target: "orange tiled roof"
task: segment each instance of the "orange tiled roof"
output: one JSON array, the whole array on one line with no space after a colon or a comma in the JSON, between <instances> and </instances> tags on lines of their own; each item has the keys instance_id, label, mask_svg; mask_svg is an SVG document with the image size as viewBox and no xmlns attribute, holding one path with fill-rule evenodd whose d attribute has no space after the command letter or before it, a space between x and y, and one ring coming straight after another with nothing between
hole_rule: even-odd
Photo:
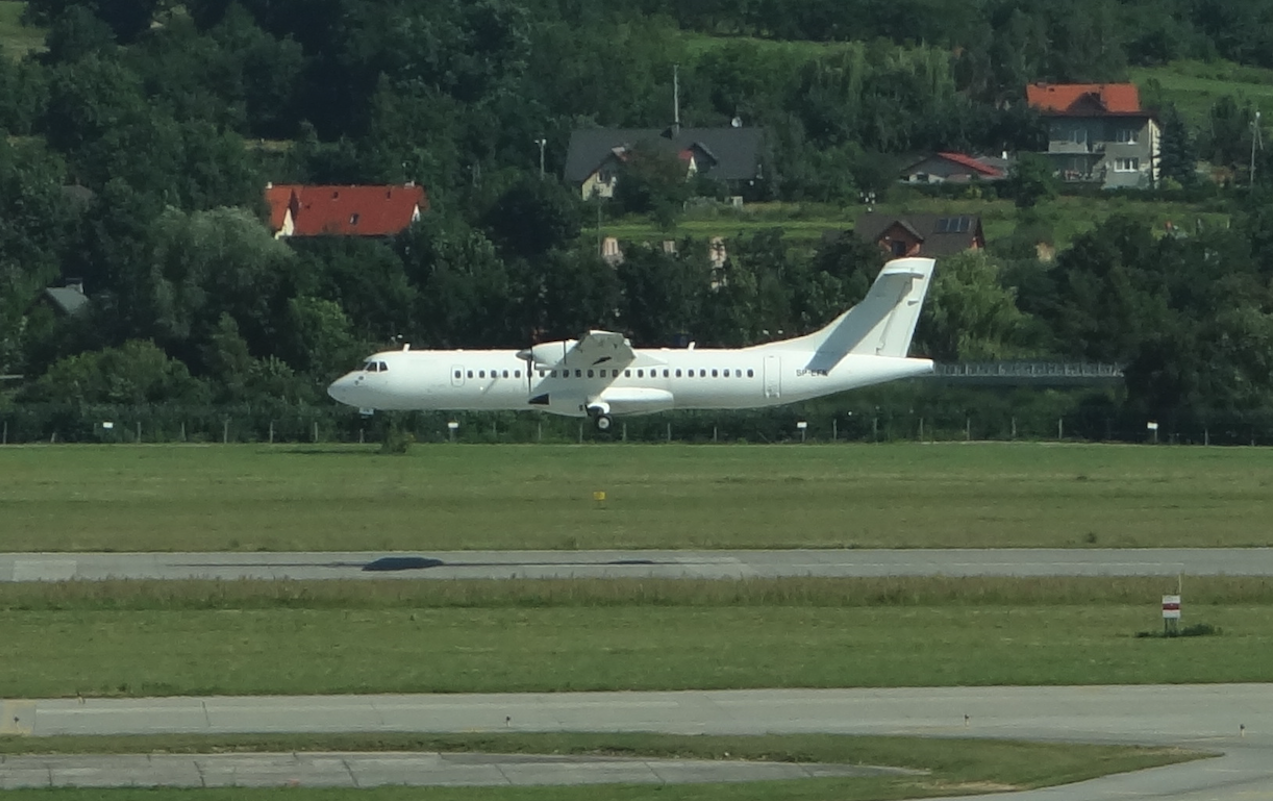
<instances>
[{"instance_id":1,"label":"orange tiled roof","mask_svg":"<svg viewBox=\"0 0 1273 801\"><path fill-rule=\"evenodd\" d=\"M1029 105L1045 113L1058 114L1091 115L1106 114L1112 115L1143 113L1140 107L1137 87L1132 83L1120 84L1032 84L1027 86L1027 100Z\"/></svg>"},{"instance_id":2,"label":"orange tiled roof","mask_svg":"<svg viewBox=\"0 0 1273 801\"><path fill-rule=\"evenodd\" d=\"M271 209L271 228L276 231L281 230L287 210L291 208L295 236L341 235L346 236L385 236L397 234L409 226L421 211L428 210L427 198L422 187L414 185L377 185L355 186L313 185L277 185L266 188L266 199Z\"/></svg>"},{"instance_id":3,"label":"orange tiled roof","mask_svg":"<svg viewBox=\"0 0 1273 801\"><path fill-rule=\"evenodd\" d=\"M985 164L973 157L965 154L954 152L938 152L938 156L968 168L984 176L991 178L998 178L1003 177L1004 173L998 168Z\"/></svg>"}]
</instances>

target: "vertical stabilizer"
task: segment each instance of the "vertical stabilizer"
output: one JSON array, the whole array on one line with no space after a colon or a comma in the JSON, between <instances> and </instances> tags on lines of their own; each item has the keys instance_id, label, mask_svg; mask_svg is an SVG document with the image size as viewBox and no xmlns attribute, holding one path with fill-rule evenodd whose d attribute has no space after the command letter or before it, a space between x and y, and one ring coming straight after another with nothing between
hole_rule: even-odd
<instances>
[{"instance_id":1,"label":"vertical stabilizer","mask_svg":"<svg viewBox=\"0 0 1273 801\"><path fill-rule=\"evenodd\" d=\"M871 355L902 358L906 357L916 326L922 304L932 278L935 262L930 258L912 257L889 261L883 268L864 299L821 330L799 339L814 346L815 356L809 367L816 369L830 369L848 354Z\"/></svg>"}]
</instances>

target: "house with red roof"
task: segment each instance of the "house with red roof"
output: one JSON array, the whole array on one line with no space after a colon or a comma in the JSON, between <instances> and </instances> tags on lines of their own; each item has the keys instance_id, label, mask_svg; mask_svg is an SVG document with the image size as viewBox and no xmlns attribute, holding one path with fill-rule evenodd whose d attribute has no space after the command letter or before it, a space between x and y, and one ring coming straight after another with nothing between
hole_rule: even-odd
<instances>
[{"instance_id":1,"label":"house with red roof","mask_svg":"<svg viewBox=\"0 0 1273 801\"><path fill-rule=\"evenodd\" d=\"M1007 159L978 157L956 152L937 152L911 164L902 171L902 181L912 184L960 183L969 183L979 181L999 181L1006 177Z\"/></svg>"},{"instance_id":2,"label":"house with red roof","mask_svg":"<svg viewBox=\"0 0 1273 801\"><path fill-rule=\"evenodd\" d=\"M1027 102L1042 115L1048 126L1048 148L1045 154L1054 165L1058 176L1067 181L1098 183L1105 188L1152 187L1157 183L1161 133L1151 113L1141 108L1137 87L1133 84L1040 84L1027 85Z\"/></svg>"},{"instance_id":3,"label":"house with red roof","mask_svg":"<svg viewBox=\"0 0 1273 801\"><path fill-rule=\"evenodd\" d=\"M345 236L386 237L398 234L415 222L428 207L428 200L423 188L412 183L404 185L369 185L349 186L327 185L266 185L265 197L270 209L270 227L276 238L296 236Z\"/></svg>"}]
</instances>

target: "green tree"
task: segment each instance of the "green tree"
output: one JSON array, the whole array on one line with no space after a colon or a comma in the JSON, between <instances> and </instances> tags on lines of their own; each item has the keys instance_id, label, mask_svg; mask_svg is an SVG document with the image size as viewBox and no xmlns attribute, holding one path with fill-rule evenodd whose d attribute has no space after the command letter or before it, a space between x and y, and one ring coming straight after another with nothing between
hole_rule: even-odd
<instances>
[{"instance_id":1,"label":"green tree","mask_svg":"<svg viewBox=\"0 0 1273 801\"><path fill-rule=\"evenodd\" d=\"M152 342L132 340L117 348L109 348L68 357L50 366L48 371L23 391L22 396L26 400L56 402L129 404L166 403L205 403L208 396L206 387L191 375L183 363L169 357Z\"/></svg>"},{"instance_id":2,"label":"green tree","mask_svg":"<svg viewBox=\"0 0 1273 801\"><path fill-rule=\"evenodd\" d=\"M1046 157L1031 153L1020 153L1010 169L1008 177L1004 183L1003 192L1014 201L1017 208L1022 209L1032 208L1041 201L1045 201L1055 197L1057 190L1053 166Z\"/></svg>"},{"instance_id":3,"label":"green tree","mask_svg":"<svg viewBox=\"0 0 1273 801\"><path fill-rule=\"evenodd\" d=\"M1161 113L1162 124L1160 174L1165 179L1169 179L1184 187L1191 187L1197 184L1197 155L1191 135L1183 119L1174 105L1168 105Z\"/></svg>"},{"instance_id":4,"label":"green tree","mask_svg":"<svg viewBox=\"0 0 1273 801\"><path fill-rule=\"evenodd\" d=\"M540 256L553 249L563 249L579 236L580 222L579 202L576 196L555 182L535 175L527 175L518 180L498 199L485 216L485 226L491 237L503 253L527 258Z\"/></svg>"},{"instance_id":5,"label":"green tree","mask_svg":"<svg viewBox=\"0 0 1273 801\"><path fill-rule=\"evenodd\" d=\"M1001 263L980 249L941 259L922 314L919 335L925 353L940 361L1010 359L1021 355L1020 341L1028 325L1027 317L1016 307L1014 291L1003 284Z\"/></svg>"}]
</instances>

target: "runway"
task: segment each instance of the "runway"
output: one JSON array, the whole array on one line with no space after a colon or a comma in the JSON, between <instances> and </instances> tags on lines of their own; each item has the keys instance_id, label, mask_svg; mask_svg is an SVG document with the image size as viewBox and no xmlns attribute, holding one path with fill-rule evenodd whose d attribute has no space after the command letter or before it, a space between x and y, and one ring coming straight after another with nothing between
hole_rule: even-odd
<instances>
[{"instance_id":1,"label":"runway","mask_svg":"<svg viewBox=\"0 0 1273 801\"><path fill-rule=\"evenodd\" d=\"M1099 801L1140 797L1185 801L1273 798L1273 684L1210 685L705 691L646 693L600 693L124 699L4 701L3 719L11 732L31 735L277 732L630 731L731 734L818 732L1132 743L1178 746L1225 753L1223 757L1037 791L986 797L1012 801Z\"/></svg>"},{"instance_id":2,"label":"runway","mask_svg":"<svg viewBox=\"0 0 1273 801\"><path fill-rule=\"evenodd\" d=\"M0 553L0 582L125 579L278 579L311 580L331 579L686 578L867 577L912 576L1159 576L1192 575L1273 576L1273 548L1225 549L878 549L695 551L466 551L421 553L386 552L158 553Z\"/></svg>"}]
</instances>

